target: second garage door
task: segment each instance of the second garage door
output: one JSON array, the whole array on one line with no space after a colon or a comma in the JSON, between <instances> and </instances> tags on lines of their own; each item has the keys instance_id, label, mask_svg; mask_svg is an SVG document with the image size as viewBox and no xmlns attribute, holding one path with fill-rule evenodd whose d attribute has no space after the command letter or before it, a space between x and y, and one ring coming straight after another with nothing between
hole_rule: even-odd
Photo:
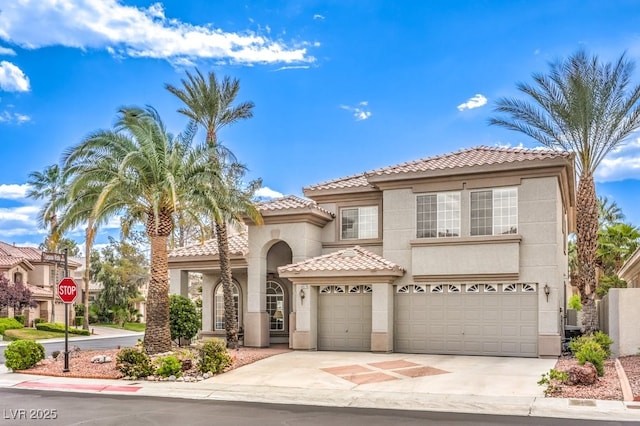
<instances>
[{"instance_id":1,"label":"second garage door","mask_svg":"<svg viewBox=\"0 0 640 426\"><path fill-rule=\"evenodd\" d=\"M537 284L514 283L510 284L462 284L408 285L397 288L395 296L395 352L419 353L537 357Z\"/></svg>"},{"instance_id":2,"label":"second garage door","mask_svg":"<svg viewBox=\"0 0 640 426\"><path fill-rule=\"evenodd\" d=\"M356 286L327 286L321 287L318 302L318 350L351 351L371 351L371 346L372 314L371 287L364 285Z\"/></svg>"}]
</instances>

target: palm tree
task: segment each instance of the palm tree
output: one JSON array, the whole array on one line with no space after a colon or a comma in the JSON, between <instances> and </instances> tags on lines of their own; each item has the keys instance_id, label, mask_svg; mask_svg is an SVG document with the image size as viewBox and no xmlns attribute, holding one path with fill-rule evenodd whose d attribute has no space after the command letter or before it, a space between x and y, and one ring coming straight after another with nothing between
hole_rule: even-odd
<instances>
[{"instance_id":1,"label":"palm tree","mask_svg":"<svg viewBox=\"0 0 640 426\"><path fill-rule=\"evenodd\" d=\"M58 247L58 243L62 235L58 227L58 212L67 205L66 192L67 191L66 178L57 164L46 167L43 172L31 172L28 179L29 190L27 192L27 197L39 200L46 200L38 213L38 223L44 228L49 228L49 233L45 241L46 249L50 251L57 251Z\"/></svg>"},{"instance_id":2,"label":"palm tree","mask_svg":"<svg viewBox=\"0 0 640 426\"><path fill-rule=\"evenodd\" d=\"M604 197L598 197L598 209L599 225L599 229L604 229L608 226L614 225L620 223L624 220L625 216L620 208L615 201L609 201L608 198L603 196Z\"/></svg>"},{"instance_id":3,"label":"palm tree","mask_svg":"<svg viewBox=\"0 0 640 426\"><path fill-rule=\"evenodd\" d=\"M74 188L101 188L97 196L92 192L86 196L95 203L92 212L94 221L118 212L144 225L151 247L151 274L147 298L148 314L143 348L150 354L171 350L169 322L168 271L167 240L172 231L174 214L185 206L184 202L193 188L198 186L197 178L204 179L203 168L209 155L208 150L191 146L194 130L177 137L168 134L157 112L151 106L144 109L136 108L120 108L115 129L97 131L65 152L64 159L69 174L74 176Z\"/></svg>"},{"instance_id":4,"label":"palm tree","mask_svg":"<svg viewBox=\"0 0 640 426\"><path fill-rule=\"evenodd\" d=\"M594 297L596 287L595 266L598 235L598 209L594 178L595 171L607 154L620 145L640 126L640 86L630 87L630 79L634 64L622 56L614 63L601 63L597 56L590 56L582 50L567 58L550 64L550 71L547 75L537 73L533 75L534 85L523 83L517 85L518 90L530 97L532 102L506 98L498 99L495 111L505 115L490 119L490 123L523 133L549 148L572 151L576 154L579 182L576 202L577 216L578 286L584 310L584 323L586 333L597 329L597 315Z\"/></svg>"},{"instance_id":5,"label":"palm tree","mask_svg":"<svg viewBox=\"0 0 640 426\"><path fill-rule=\"evenodd\" d=\"M224 77L221 83L211 71L206 79L198 69L195 74L187 73L187 79L181 79L182 88L167 84L166 89L180 99L185 105L177 111L200 125L206 132L206 143L217 152L217 156L211 158L211 167L210 172L214 174L221 173L223 178L212 179L209 186L200 198L202 208L212 216L219 252L225 314L225 328L228 347L236 347L238 339L237 315L233 301L231 265L229 259L227 222L235 220L241 221L241 215L248 214L261 224L259 214L251 202L251 198L260 183L253 182L244 190L239 187L240 179L244 174L244 168L234 160L226 161L233 156L218 145L217 131L221 128L240 120L252 117L252 110L255 105L251 102L243 102L237 105L233 105L240 88L238 80Z\"/></svg>"}]
</instances>

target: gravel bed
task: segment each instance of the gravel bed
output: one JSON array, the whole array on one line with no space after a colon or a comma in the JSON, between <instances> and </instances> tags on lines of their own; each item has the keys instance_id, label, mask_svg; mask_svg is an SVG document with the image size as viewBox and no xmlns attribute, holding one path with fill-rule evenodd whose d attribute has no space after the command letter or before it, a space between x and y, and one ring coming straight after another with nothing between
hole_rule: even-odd
<instances>
[{"instance_id":1,"label":"gravel bed","mask_svg":"<svg viewBox=\"0 0 640 426\"><path fill-rule=\"evenodd\" d=\"M593 385L587 386L561 384L558 391L549 397L580 399L617 400L623 400L623 396L621 387L615 367L615 359L607 359L604 365L604 375L598 378L597 382ZM573 366L578 365L576 358L561 357L557 362L555 368L556 370L567 371Z\"/></svg>"},{"instance_id":2,"label":"gravel bed","mask_svg":"<svg viewBox=\"0 0 640 426\"><path fill-rule=\"evenodd\" d=\"M122 373L116 369L116 357L119 349L112 349L110 350L96 350L71 352L69 359L69 372L65 373L62 371L64 366L63 356L59 356L56 360L50 357L41 361L31 369L18 371L21 373L28 374L63 377L113 379L119 379L123 377ZM233 350L228 350L233 359L233 364L227 371L249 364L268 357L290 351L290 348L284 347L256 348L247 348L243 347ZM106 363L92 363L91 359L98 355L102 355L109 356L113 361Z\"/></svg>"},{"instance_id":3,"label":"gravel bed","mask_svg":"<svg viewBox=\"0 0 640 426\"><path fill-rule=\"evenodd\" d=\"M621 357L620 356L619 360L626 374L630 384L633 394L634 398L636 401L640 400L640 355Z\"/></svg>"}]
</instances>

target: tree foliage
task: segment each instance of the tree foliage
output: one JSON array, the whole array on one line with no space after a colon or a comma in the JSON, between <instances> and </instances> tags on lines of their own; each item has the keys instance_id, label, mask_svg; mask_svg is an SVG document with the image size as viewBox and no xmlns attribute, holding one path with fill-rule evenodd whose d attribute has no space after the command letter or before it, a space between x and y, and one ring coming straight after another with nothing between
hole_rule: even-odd
<instances>
[{"instance_id":1,"label":"tree foliage","mask_svg":"<svg viewBox=\"0 0 640 426\"><path fill-rule=\"evenodd\" d=\"M183 339L192 339L197 333L200 327L201 321L200 316L197 311L195 304L189 298L179 295L170 295L169 315L172 340Z\"/></svg>"},{"instance_id":2,"label":"tree foliage","mask_svg":"<svg viewBox=\"0 0 640 426\"><path fill-rule=\"evenodd\" d=\"M0 310L6 308L12 308L17 313L21 312L24 308L36 307L37 303L33 298L31 291L22 283L11 283L4 275L0 275Z\"/></svg>"}]
</instances>

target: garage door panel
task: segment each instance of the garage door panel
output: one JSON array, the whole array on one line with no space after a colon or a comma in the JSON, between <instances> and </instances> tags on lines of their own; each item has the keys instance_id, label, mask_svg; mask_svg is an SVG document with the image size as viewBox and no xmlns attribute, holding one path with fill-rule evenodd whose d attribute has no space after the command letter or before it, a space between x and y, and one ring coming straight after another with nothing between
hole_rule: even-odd
<instances>
[{"instance_id":1,"label":"garage door panel","mask_svg":"<svg viewBox=\"0 0 640 426\"><path fill-rule=\"evenodd\" d=\"M318 299L318 350L371 351L371 293L331 293L327 294L321 293ZM406 309L407 319L410 319L411 309Z\"/></svg>"},{"instance_id":2,"label":"garage door panel","mask_svg":"<svg viewBox=\"0 0 640 426\"><path fill-rule=\"evenodd\" d=\"M395 350L399 352L517 356L537 356L537 293L523 293L521 284L517 286L518 290L512 293L504 293L501 284L496 292L473 289L467 292L463 285L460 292L448 293L445 285L442 293L396 293L396 343Z\"/></svg>"}]
</instances>

